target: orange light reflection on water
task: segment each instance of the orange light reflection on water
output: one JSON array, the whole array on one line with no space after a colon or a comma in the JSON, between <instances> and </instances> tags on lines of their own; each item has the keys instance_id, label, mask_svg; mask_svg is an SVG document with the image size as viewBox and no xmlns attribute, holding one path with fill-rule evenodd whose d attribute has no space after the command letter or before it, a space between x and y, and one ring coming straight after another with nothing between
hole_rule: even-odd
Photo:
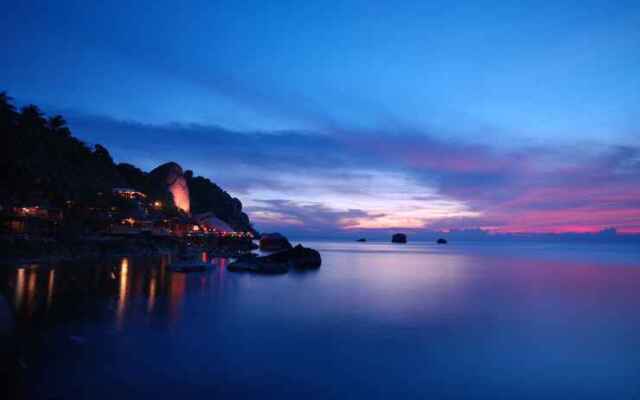
<instances>
[{"instance_id":1,"label":"orange light reflection on water","mask_svg":"<svg viewBox=\"0 0 640 400\"><path fill-rule=\"evenodd\" d=\"M19 268L17 271L17 277L15 291L15 304L16 310L20 310L22 303L24 294L25 272L25 268Z\"/></svg>"},{"instance_id":2,"label":"orange light reflection on water","mask_svg":"<svg viewBox=\"0 0 640 400\"><path fill-rule=\"evenodd\" d=\"M153 310L155 305L157 293L157 281L156 272L155 270L151 272L151 277L149 285L149 295L147 307L147 312L150 314Z\"/></svg>"},{"instance_id":3,"label":"orange light reflection on water","mask_svg":"<svg viewBox=\"0 0 640 400\"><path fill-rule=\"evenodd\" d=\"M37 274L34 270L29 272L29 276L27 290L27 311L28 315L32 315L35 307L36 284Z\"/></svg>"},{"instance_id":4,"label":"orange light reflection on water","mask_svg":"<svg viewBox=\"0 0 640 400\"><path fill-rule=\"evenodd\" d=\"M169 298L169 313L171 322L175 322L179 318L180 314L180 309L186 286L186 274L182 273L172 273L170 277Z\"/></svg>"},{"instance_id":5,"label":"orange light reflection on water","mask_svg":"<svg viewBox=\"0 0 640 400\"><path fill-rule=\"evenodd\" d=\"M54 271L53 269L49 271L48 277L47 298L46 305L48 310L51 306L53 294L55 283L55 269Z\"/></svg>"},{"instance_id":6,"label":"orange light reflection on water","mask_svg":"<svg viewBox=\"0 0 640 400\"><path fill-rule=\"evenodd\" d=\"M126 303L128 292L128 276L129 262L128 258L123 258L121 262L120 269L119 291L117 311L116 316L117 326L119 330L123 327L125 311L126 311Z\"/></svg>"}]
</instances>

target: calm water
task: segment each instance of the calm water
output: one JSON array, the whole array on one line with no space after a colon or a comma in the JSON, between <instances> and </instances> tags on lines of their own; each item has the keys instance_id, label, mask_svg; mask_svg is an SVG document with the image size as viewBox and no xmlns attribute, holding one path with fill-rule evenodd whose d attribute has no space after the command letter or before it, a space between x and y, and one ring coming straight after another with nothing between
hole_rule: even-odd
<instances>
[{"instance_id":1,"label":"calm water","mask_svg":"<svg viewBox=\"0 0 640 400\"><path fill-rule=\"evenodd\" d=\"M408 244L305 242L322 252L323 266L318 271L277 276L260 276L227 272L227 259L210 260L215 266L210 273L180 274L166 270L167 259L120 258L93 264L1 268L0 288L15 313L28 380L27 394L34 398L233 398L328 399L337 398L530 399L640 399L640 249L624 245L492 244Z\"/></svg>"}]
</instances>

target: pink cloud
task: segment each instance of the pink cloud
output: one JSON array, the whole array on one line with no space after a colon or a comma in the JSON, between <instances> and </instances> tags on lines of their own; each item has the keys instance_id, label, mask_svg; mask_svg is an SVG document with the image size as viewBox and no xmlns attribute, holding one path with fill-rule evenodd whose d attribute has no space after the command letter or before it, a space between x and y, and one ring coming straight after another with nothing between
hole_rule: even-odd
<instances>
[{"instance_id":1,"label":"pink cloud","mask_svg":"<svg viewBox=\"0 0 640 400\"><path fill-rule=\"evenodd\" d=\"M442 193L463 202L482 215L474 220L464 219L464 227L484 227L495 232L595 232L614 226L622 233L640 233L640 148L614 147L593 152L579 151L579 146L573 149L550 149L538 148L511 153L501 153L488 147L448 144L415 138L404 141L399 137L397 142L388 145L376 144L372 148L382 153L381 157L399 163L419 177L436 182ZM462 222L448 219L443 223L432 220L429 226L445 226L454 228Z\"/></svg>"}]
</instances>

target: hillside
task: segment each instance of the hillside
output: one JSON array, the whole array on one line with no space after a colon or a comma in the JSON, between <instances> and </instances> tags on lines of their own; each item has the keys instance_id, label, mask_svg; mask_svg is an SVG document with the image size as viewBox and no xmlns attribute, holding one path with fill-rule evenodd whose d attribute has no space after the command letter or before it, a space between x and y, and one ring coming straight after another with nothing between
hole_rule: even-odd
<instances>
[{"instance_id":1,"label":"hillside","mask_svg":"<svg viewBox=\"0 0 640 400\"><path fill-rule=\"evenodd\" d=\"M162 201L168 209L175 209L174 197L161 173L148 173L128 163L116 164L106 148L98 144L90 146L73 136L63 117L58 115L47 117L36 105L29 105L17 110L6 93L0 93L0 204L5 208L12 206L47 203L52 206L61 207L68 201L90 204L99 196L110 195L114 187L129 187ZM187 171L183 178L189 189L192 213L214 212L216 216L238 230L253 231L249 218L242 210L242 203L205 177L194 177L192 171ZM181 175L183 169L178 166Z\"/></svg>"}]
</instances>

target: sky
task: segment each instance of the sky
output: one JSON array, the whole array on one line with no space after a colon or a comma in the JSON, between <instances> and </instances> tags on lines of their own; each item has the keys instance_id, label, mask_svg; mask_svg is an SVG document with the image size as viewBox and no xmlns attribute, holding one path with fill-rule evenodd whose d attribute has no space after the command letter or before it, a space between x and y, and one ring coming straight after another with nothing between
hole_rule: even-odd
<instances>
[{"instance_id":1,"label":"sky","mask_svg":"<svg viewBox=\"0 0 640 400\"><path fill-rule=\"evenodd\" d=\"M595 232L612 227L623 233L640 233L640 3L636 1L380 1L202 1L104 2L27 0L2 4L0 46L0 90L7 91L19 105L35 103L51 114L63 113L75 135L90 144L107 145L116 161L133 163L147 170L171 160L207 177L241 199L258 230L277 230L291 234L324 235L368 232L479 229L497 233L568 232Z\"/></svg>"}]
</instances>

